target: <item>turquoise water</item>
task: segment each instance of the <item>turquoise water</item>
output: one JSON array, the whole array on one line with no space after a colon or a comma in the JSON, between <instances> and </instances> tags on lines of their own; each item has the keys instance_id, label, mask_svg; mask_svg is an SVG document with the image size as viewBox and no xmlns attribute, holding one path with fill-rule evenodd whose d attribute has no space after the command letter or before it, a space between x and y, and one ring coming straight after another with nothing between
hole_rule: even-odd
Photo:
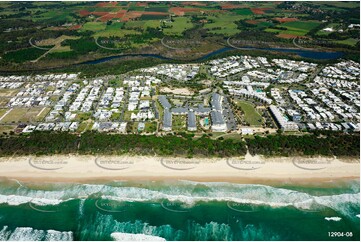
<instances>
[{"instance_id":1,"label":"turquoise water","mask_svg":"<svg viewBox=\"0 0 361 242\"><path fill-rule=\"evenodd\" d=\"M103 184L39 183L20 182L2 179L0 183L0 240L113 240L116 232L157 236L169 240L359 240L360 188L358 180L338 182L311 183L300 185L285 183L271 186L265 185L221 183L204 183L187 181L169 182L135 182L115 181ZM329 232L345 232L341 237L329 237Z\"/></svg>"}]
</instances>

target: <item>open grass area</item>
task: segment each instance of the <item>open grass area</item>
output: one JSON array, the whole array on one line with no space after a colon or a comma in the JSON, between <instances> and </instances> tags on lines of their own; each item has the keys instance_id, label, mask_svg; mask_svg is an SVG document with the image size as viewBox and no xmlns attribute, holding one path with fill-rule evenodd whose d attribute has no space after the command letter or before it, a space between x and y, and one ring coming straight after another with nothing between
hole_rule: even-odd
<instances>
[{"instance_id":1,"label":"open grass area","mask_svg":"<svg viewBox=\"0 0 361 242\"><path fill-rule=\"evenodd\" d=\"M292 22L287 22L279 25L280 27L284 27L288 29L286 30L281 30L281 32L279 33L286 34L290 34L295 35L302 36L306 35L309 31L316 27L320 25L320 22L312 21L296 21Z\"/></svg>"},{"instance_id":2,"label":"open grass area","mask_svg":"<svg viewBox=\"0 0 361 242\"><path fill-rule=\"evenodd\" d=\"M15 96L15 94L19 92L20 89L0 89L0 96L2 97L6 96L4 97L10 97Z\"/></svg>"},{"instance_id":3,"label":"open grass area","mask_svg":"<svg viewBox=\"0 0 361 242\"><path fill-rule=\"evenodd\" d=\"M162 120L163 116L164 109L163 108L159 103L158 101L159 100L155 101L155 104L157 109L159 113L159 120Z\"/></svg>"},{"instance_id":4,"label":"open grass area","mask_svg":"<svg viewBox=\"0 0 361 242\"><path fill-rule=\"evenodd\" d=\"M187 119L185 115L172 115L172 130L175 131L185 131L186 129L186 123Z\"/></svg>"},{"instance_id":5,"label":"open grass area","mask_svg":"<svg viewBox=\"0 0 361 242\"><path fill-rule=\"evenodd\" d=\"M9 123L28 122L32 122L41 121L44 117L47 113L45 109L42 113L40 113L43 109L43 107L33 107L31 108L13 108L0 122L1 123Z\"/></svg>"},{"instance_id":6,"label":"open grass area","mask_svg":"<svg viewBox=\"0 0 361 242\"><path fill-rule=\"evenodd\" d=\"M257 111L251 103L244 101L238 101L237 104L241 108L244 113L244 120L252 126L261 126L263 123L263 119L262 117Z\"/></svg>"},{"instance_id":7,"label":"open grass area","mask_svg":"<svg viewBox=\"0 0 361 242\"><path fill-rule=\"evenodd\" d=\"M4 96L0 98L0 106L4 106L8 104L11 98L12 97L4 97Z\"/></svg>"},{"instance_id":8,"label":"open grass area","mask_svg":"<svg viewBox=\"0 0 361 242\"><path fill-rule=\"evenodd\" d=\"M18 126L14 125L0 125L0 135L4 134L5 133L9 134L11 131L15 131L13 130Z\"/></svg>"},{"instance_id":9,"label":"open grass area","mask_svg":"<svg viewBox=\"0 0 361 242\"><path fill-rule=\"evenodd\" d=\"M0 109L0 118L6 113L8 109Z\"/></svg>"},{"instance_id":10,"label":"open grass area","mask_svg":"<svg viewBox=\"0 0 361 242\"><path fill-rule=\"evenodd\" d=\"M92 114L91 112L78 112L75 119L77 121L83 121L87 120L91 118Z\"/></svg>"},{"instance_id":11,"label":"open grass area","mask_svg":"<svg viewBox=\"0 0 361 242\"><path fill-rule=\"evenodd\" d=\"M160 27L160 21L158 20L143 20L141 21L130 21L125 24L125 27L128 28L140 28L145 29L149 27L150 28L156 28Z\"/></svg>"},{"instance_id":12,"label":"open grass area","mask_svg":"<svg viewBox=\"0 0 361 242\"><path fill-rule=\"evenodd\" d=\"M35 117L35 120L38 121L43 121L49 112L50 112L51 108L50 107L46 107L42 109L41 109Z\"/></svg>"},{"instance_id":13,"label":"open grass area","mask_svg":"<svg viewBox=\"0 0 361 242\"><path fill-rule=\"evenodd\" d=\"M83 25L82 30L86 31L88 31L86 30L95 32L98 31L105 30L106 28L106 23L102 22L88 22Z\"/></svg>"},{"instance_id":14,"label":"open grass area","mask_svg":"<svg viewBox=\"0 0 361 242\"><path fill-rule=\"evenodd\" d=\"M146 121L145 126L144 132L148 133L152 133L156 131L157 129L157 123L155 122L147 122Z\"/></svg>"},{"instance_id":15,"label":"open grass area","mask_svg":"<svg viewBox=\"0 0 361 242\"><path fill-rule=\"evenodd\" d=\"M131 121L131 114L134 112L130 111L124 111L123 120L124 121Z\"/></svg>"},{"instance_id":16,"label":"open grass area","mask_svg":"<svg viewBox=\"0 0 361 242\"><path fill-rule=\"evenodd\" d=\"M63 9L60 11L54 10L46 11L39 15L34 15L36 16L31 19L34 21L47 21L51 22L64 21L68 21L70 22L74 20L75 19L71 16L72 10L69 10Z\"/></svg>"},{"instance_id":17,"label":"open grass area","mask_svg":"<svg viewBox=\"0 0 361 242\"><path fill-rule=\"evenodd\" d=\"M332 23L328 24L325 28L331 28L335 30L338 30L340 27L340 23ZM320 30L315 34L322 36L326 36L330 34L332 32L325 31L322 29Z\"/></svg>"},{"instance_id":18,"label":"open grass area","mask_svg":"<svg viewBox=\"0 0 361 242\"><path fill-rule=\"evenodd\" d=\"M184 31L193 27L193 25L190 20L189 18L185 17L176 17L178 18L174 18L174 22L171 24L166 24L171 26L171 28L168 28L164 29L164 33L170 35L181 35L183 31Z\"/></svg>"},{"instance_id":19,"label":"open grass area","mask_svg":"<svg viewBox=\"0 0 361 242\"><path fill-rule=\"evenodd\" d=\"M244 8L240 9L236 9L231 11L234 12L239 15L253 15L253 12L248 8Z\"/></svg>"},{"instance_id":20,"label":"open grass area","mask_svg":"<svg viewBox=\"0 0 361 242\"><path fill-rule=\"evenodd\" d=\"M350 38L343 40L338 40L333 42L335 42L341 44L343 44L351 46L355 46L359 40L354 38Z\"/></svg>"},{"instance_id":21,"label":"open grass area","mask_svg":"<svg viewBox=\"0 0 361 242\"><path fill-rule=\"evenodd\" d=\"M123 37L127 35L140 35L141 33L135 30L123 29L106 29L104 30L96 32L93 36L96 38L99 37Z\"/></svg>"},{"instance_id":22,"label":"open grass area","mask_svg":"<svg viewBox=\"0 0 361 242\"><path fill-rule=\"evenodd\" d=\"M222 34L228 36L230 36L240 32L240 31L241 30L237 29L237 26L234 22L245 18L245 16L240 15L236 15L224 14L226 15L210 16L207 19L212 22L210 23L205 23L204 28L208 29L210 33L218 34Z\"/></svg>"}]
</instances>

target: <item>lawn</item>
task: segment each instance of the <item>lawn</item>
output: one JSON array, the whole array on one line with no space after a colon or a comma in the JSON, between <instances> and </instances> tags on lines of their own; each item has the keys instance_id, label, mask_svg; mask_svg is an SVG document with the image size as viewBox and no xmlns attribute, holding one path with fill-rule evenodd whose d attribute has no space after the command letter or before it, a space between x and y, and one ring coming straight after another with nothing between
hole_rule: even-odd
<instances>
[{"instance_id":1,"label":"lawn","mask_svg":"<svg viewBox=\"0 0 361 242\"><path fill-rule=\"evenodd\" d=\"M131 121L131 114L134 112L130 111L124 111L123 120L124 121Z\"/></svg>"},{"instance_id":2,"label":"lawn","mask_svg":"<svg viewBox=\"0 0 361 242\"><path fill-rule=\"evenodd\" d=\"M181 35L183 31L184 31L193 27L193 25L190 20L189 18L185 17L176 17L178 18L174 18L174 22L170 25L173 27L164 29L164 33L170 35Z\"/></svg>"},{"instance_id":3,"label":"lawn","mask_svg":"<svg viewBox=\"0 0 361 242\"><path fill-rule=\"evenodd\" d=\"M172 115L173 120L172 121L172 129L175 131L182 131L186 130L186 121L187 119L185 115Z\"/></svg>"},{"instance_id":4,"label":"lawn","mask_svg":"<svg viewBox=\"0 0 361 242\"><path fill-rule=\"evenodd\" d=\"M147 122L146 124L145 122L145 127L144 132L148 133L152 133L156 131L157 127L157 123L155 122Z\"/></svg>"},{"instance_id":5,"label":"lawn","mask_svg":"<svg viewBox=\"0 0 361 242\"><path fill-rule=\"evenodd\" d=\"M334 28L332 29L336 30L340 28L340 23L332 23L328 24L325 28ZM328 35L332 32L328 32L323 30L319 30L317 33L317 35L324 36Z\"/></svg>"},{"instance_id":6,"label":"lawn","mask_svg":"<svg viewBox=\"0 0 361 242\"><path fill-rule=\"evenodd\" d=\"M155 101L155 104L157 109L159 113L159 120L162 120L163 116L164 109L163 108L159 103L158 101Z\"/></svg>"},{"instance_id":7,"label":"lawn","mask_svg":"<svg viewBox=\"0 0 361 242\"><path fill-rule=\"evenodd\" d=\"M240 101L236 103L241 108L244 113L244 120L252 126L261 126L263 123L263 119L261 115L257 112L252 103L247 102L243 101Z\"/></svg>"}]
</instances>

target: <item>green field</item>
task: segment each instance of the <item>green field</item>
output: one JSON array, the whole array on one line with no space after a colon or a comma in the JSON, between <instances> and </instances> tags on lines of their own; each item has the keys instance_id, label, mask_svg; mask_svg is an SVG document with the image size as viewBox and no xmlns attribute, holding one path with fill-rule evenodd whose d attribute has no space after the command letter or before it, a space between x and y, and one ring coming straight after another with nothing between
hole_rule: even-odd
<instances>
[{"instance_id":1,"label":"green field","mask_svg":"<svg viewBox=\"0 0 361 242\"><path fill-rule=\"evenodd\" d=\"M236 9L231 11L234 12L239 15L253 15L253 12L248 8L245 8L241 9Z\"/></svg>"},{"instance_id":2,"label":"green field","mask_svg":"<svg viewBox=\"0 0 361 242\"><path fill-rule=\"evenodd\" d=\"M55 11L57 10L51 11L46 11L40 15L36 15L36 17L32 18L32 20L37 21L46 21L53 22L64 21L68 21L70 22L74 20L74 19L70 14L73 12L70 10L66 10L62 9L61 11Z\"/></svg>"},{"instance_id":3,"label":"green field","mask_svg":"<svg viewBox=\"0 0 361 242\"><path fill-rule=\"evenodd\" d=\"M172 118L173 118L172 123L172 130L177 131L182 131L186 130L186 116L184 115L173 115Z\"/></svg>"},{"instance_id":4,"label":"green field","mask_svg":"<svg viewBox=\"0 0 361 242\"><path fill-rule=\"evenodd\" d=\"M140 20L157 20L166 19L169 17L166 15L142 15L140 18Z\"/></svg>"},{"instance_id":5,"label":"green field","mask_svg":"<svg viewBox=\"0 0 361 242\"><path fill-rule=\"evenodd\" d=\"M204 25L204 28L208 29L210 33L218 34L222 34L228 36L230 36L236 34L240 32L241 31L237 29L237 25L234 22L245 18L245 16L237 15L220 15L216 16L211 16L207 18L208 20L212 21L212 23L208 23Z\"/></svg>"},{"instance_id":6,"label":"green field","mask_svg":"<svg viewBox=\"0 0 361 242\"><path fill-rule=\"evenodd\" d=\"M237 104L242 110L244 113L244 120L252 126L260 126L263 124L263 120L261 115L255 109L253 104L245 101L241 101L237 102Z\"/></svg>"},{"instance_id":7,"label":"green field","mask_svg":"<svg viewBox=\"0 0 361 242\"><path fill-rule=\"evenodd\" d=\"M95 32L98 31L105 30L107 26L106 27L106 23L102 22L88 22L83 25L82 30L86 31L88 31L86 30Z\"/></svg>"},{"instance_id":8,"label":"green field","mask_svg":"<svg viewBox=\"0 0 361 242\"><path fill-rule=\"evenodd\" d=\"M125 27L128 28L140 28L145 29L149 27L152 28L156 28L160 27L160 21L158 20L149 20L145 21L145 20L143 21L132 21L125 23Z\"/></svg>"},{"instance_id":9,"label":"green field","mask_svg":"<svg viewBox=\"0 0 361 242\"><path fill-rule=\"evenodd\" d=\"M43 110L43 107L34 107L30 108L15 108L6 115L0 122L1 123L13 123L24 122L41 121L46 115L50 108L45 108L45 110Z\"/></svg>"},{"instance_id":10,"label":"green field","mask_svg":"<svg viewBox=\"0 0 361 242\"><path fill-rule=\"evenodd\" d=\"M183 31L184 31L193 27L193 25L189 19L190 18L184 17L176 17L178 18L174 18L174 22L170 25L173 27L164 29L164 33L170 35L181 35Z\"/></svg>"},{"instance_id":11,"label":"green field","mask_svg":"<svg viewBox=\"0 0 361 242\"><path fill-rule=\"evenodd\" d=\"M142 53L157 50L159 42L162 37L196 39L204 38L203 44L198 47L190 46L187 51L177 53L180 59L189 59L191 55L188 50L200 55L216 49L230 37L238 37L246 40L269 41L280 47L291 47L293 38L299 36L316 37L314 31L319 37L328 41L327 48L338 50L347 49L353 53L347 56L356 60L359 53L357 42L359 38L356 29L347 29L347 25L360 23L359 2L274 2L257 1L249 2L206 2L199 4L191 2L161 2L153 1L144 3L132 2L103 3L97 2L30 2L21 3L15 2L0 2L0 15L1 19L0 30L0 68L4 71L13 70L44 69L58 67L64 67L90 59L105 57L114 54L113 50L131 53ZM47 54L44 50L29 47L29 39L37 40L37 46L52 48ZM331 33L320 30L320 25L330 27L335 27L335 32ZM297 18L297 21L282 23L274 18ZM326 46L321 43L314 43L316 47L326 51ZM162 55L173 54L161 49ZM322 10L315 15L312 11L318 9ZM57 41L64 36L63 42ZM98 44L106 48L101 48L96 43L96 39ZM0 100L1 105L5 100Z\"/></svg>"},{"instance_id":12,"label":"green field","mask_svg":"<svg viewBox=\"0 0 361 242\"><path fill-rule=\"evenodd\" d=\"M8 52L3 56L4 60L10 61L11 62L20 63L37 59L38 58L42 55L48 51L46 50L44 50L32 47L32 48L21 49L19 50Z\"/></svg>"},{"instance_id":13,"label":"green field","mask_svg":"<svg viewBox=\"0 0 361 242\"><path fill-rule=\"evenodd\" d=\"M97 32L93 35L95 38L100 37L123 37L127 35L136 35L141 34L141 33L135 30L121 29L107 29Z\"/></svg>"},{"instance_id":14,"label":"green field","mask_svg":"<svg viewBox=\"0 0 361 242\"><path fill-rule=\"evenodd\" d=\"M302 36L306 35L309 31L320 25L320 22L312 21L293 21L295 22L290 22L281 24L278 26L287 28L287 30L281 30L280 33L287 34L291 34L295 35Z\"/></svg>"},{"instance_id":15,"label":"green field","mask_svg":"<svg viewBox=\"0 0 361 242\"><path fill-rule=\"evenodd\" d=\"M160 6L162 7L150 7L145 9L146 12L168 12L169 9L168 6L163 6L165 7Z\"/></svg>"},{"instance_id":16,"label":"green field","mask_svg":"<svg viewBox=\"0 0 361 242\"><path fill-rule=\"evenodd\" d=\"M146 121L145 126L144 132L148 133L152 133L156 131L157 129L157 123L155 122L147 122Z\"/></svg>"},{"instance_id":17,"label":"green field","mask_svg":"<svg viewBox=\"0 0 361 242\"><path fill-rule=\"evenodd\" d=\"M350 38L343 40L339 40L335 41L336 43L343 44L351 46L355 46L359 41L358 39Z\"/></svg>"}]
</instances>

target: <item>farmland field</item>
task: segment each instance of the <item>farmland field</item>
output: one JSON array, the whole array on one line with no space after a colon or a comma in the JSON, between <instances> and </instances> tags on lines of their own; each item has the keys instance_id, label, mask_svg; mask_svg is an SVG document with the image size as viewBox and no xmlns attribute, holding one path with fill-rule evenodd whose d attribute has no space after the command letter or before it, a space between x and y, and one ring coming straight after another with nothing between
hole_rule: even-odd
<instances>
[{"instance_id":1,"label":"farmland field","mask_svg":"<svg viewBox=\"0 0 361 242\"><path fill-rule=\"evenodd\" d=\"M185 33L187 39L197 39L204 38L206 44L194 50L201 55L220 49L226 39L230 37L241 37L245 39L278 43L273 47L293 47L292 39L296 37L303 37L311 39L320 38L325 39L329 45L318 44L313 48L323 48L329 52L331 47L341 51L359 52L357 45L359 28L347 28L351 24L359 24L359 2L310 2L304 3L278 2L192 2L28 2L21 4L10 2L0 2L0 9L0 39L2 44L0 48L0 69L22 70L27 68L36 69L52 67L64 67L90 59L107 57L115 53L95 45L95 39L104 38L116 38L123 43L106 47L122 49L125 54L138 53L149 53L152 49L166 56L173 56L174 52L170 53L171 49L158 49L162 37L182 37ZM335 27L335 31L331 33L317 29L322 23L322 28L329 27ZM180 59L189 58L190 54L185 51L178 53ZM44 47L44 50L33 48L28 39L34 39L33 45ZM357 52L352 55L357 57Z\"/></svg>"}]
</instances>

